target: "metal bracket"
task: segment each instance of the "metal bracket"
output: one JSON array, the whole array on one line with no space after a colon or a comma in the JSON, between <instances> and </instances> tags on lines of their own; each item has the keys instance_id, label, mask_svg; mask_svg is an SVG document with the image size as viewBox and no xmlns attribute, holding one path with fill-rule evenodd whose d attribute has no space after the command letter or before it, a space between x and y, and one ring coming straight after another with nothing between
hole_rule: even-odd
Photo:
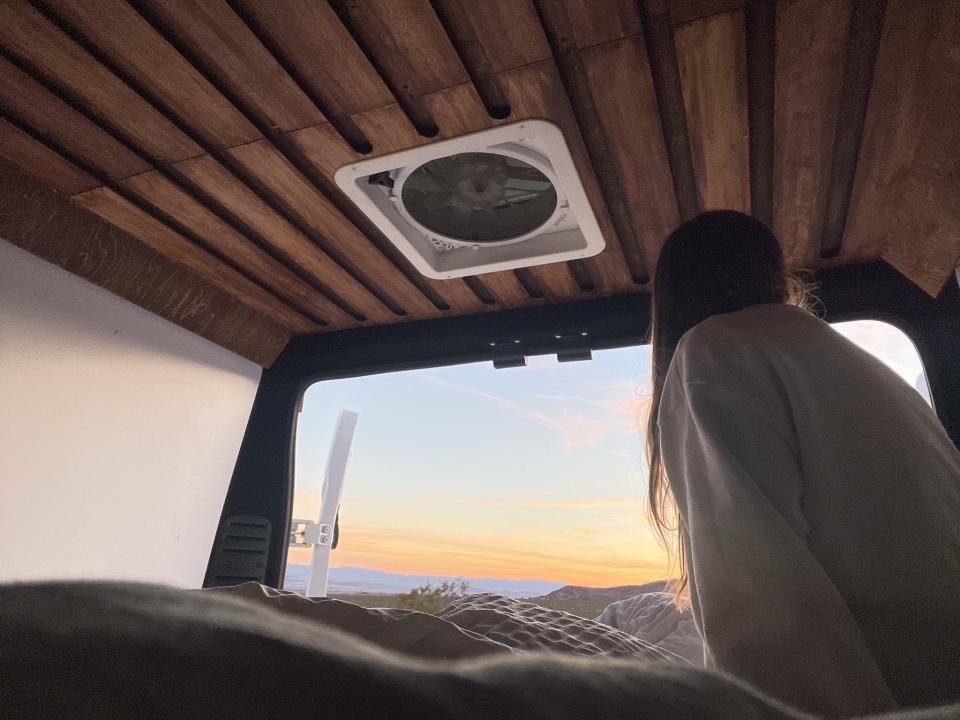
<instances>
[{"instance_id":1,"label":"metal bracket","mask_svg":"<svg viewBox=\"0 0 960 720\"><path fill-rule=\"evenodd\" d=\"M289 546L294 547L302 547L325 546L335 549L337 531L336 524L320 524L311 520L293 519L291 523Z\"/></svg>"},{"instance_id":2,"label":"metal bracket","mask_svg":"<svg viewBox=\"0 0 960 720\"><path fill-rule=\"evenodd\" d=\"M557 338L557 358L559 363L592 360L592 350L590 344L589 336L587 332L581 332L554 336Z\"/></svg>"},{"instance_id":3,"label":"metal bracket","mask_svg":"<svg viewBox=\"0 0 960 720\"><path fill-rule=\"evenodd\" d=\"M509 340L490 342L494 368L501 369L515 367L523 367L527 364L526 359L525 350L522 342L518 339L513 339Z\"/></svg>"}]
</instances>

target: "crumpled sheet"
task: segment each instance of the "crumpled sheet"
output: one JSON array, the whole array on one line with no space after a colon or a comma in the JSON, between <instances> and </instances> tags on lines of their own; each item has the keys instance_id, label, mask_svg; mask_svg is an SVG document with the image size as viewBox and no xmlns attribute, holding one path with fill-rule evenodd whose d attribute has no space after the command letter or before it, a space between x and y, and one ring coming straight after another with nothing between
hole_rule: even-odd
<instances>
[{"instance_id":1,"label":"crumpled sheet","mask_svg":"<svg viewBox=\"0 0 960 720\"><path fill-rule=\"evenodd\" d=\"M369 608L331 598L307 598L294 592L277 590L254 582L248 582L235 586L205 589L199 592L205 595L223 595L258 604L263 607L323 624L388 649L421 658L453 660L511 653L511 647L431 615L409 610Z\"/></svg>"},{"instance_id":2,"label":"crumpled sheet","mask_svg":"<svg viewBox=\"0 0 960 720\"><path fill-rule=\"evenodd\" d=\"M657 648L664 653L668 661L691 664L697 667L704 667L704 652L703 641L690 612L677 610L674 594L662 592L653 592L639 595L612 603L606 607L596 621L613 627Z\"/></svg>"}]
</instances>

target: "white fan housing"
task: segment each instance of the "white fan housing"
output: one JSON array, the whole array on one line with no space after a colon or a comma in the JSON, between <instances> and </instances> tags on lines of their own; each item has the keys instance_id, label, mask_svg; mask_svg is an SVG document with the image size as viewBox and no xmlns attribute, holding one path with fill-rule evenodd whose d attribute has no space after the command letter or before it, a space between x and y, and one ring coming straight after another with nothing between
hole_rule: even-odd
<instances>
[{"instance_id":1,"label":"white fan housing","mask_svg":"<svg viewBox=\"0 0 960 720\"><path fill-rule=\"evenodd\" d=\"M542 120L529 120L429 144L396 153L354 163L340 168L335 175L337 184L421 273L431 278L446 279L588 257L603 251L605 243L562 133L556 125ZM556 196L556 205L544 212L541 201L537 225L521 234L501 239L478 241L443 234L418 221L404 202L403 188L414 172L431 161L464 153L482 153L504 156L511 167L526 168L550 183Z\"/></svg>"}]
</instances>

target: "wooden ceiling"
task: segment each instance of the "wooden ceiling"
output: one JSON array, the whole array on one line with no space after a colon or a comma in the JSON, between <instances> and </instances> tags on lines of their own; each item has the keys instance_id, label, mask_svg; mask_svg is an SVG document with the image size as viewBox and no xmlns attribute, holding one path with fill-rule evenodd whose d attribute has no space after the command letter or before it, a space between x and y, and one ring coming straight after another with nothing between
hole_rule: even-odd
<instances>
[{"instance_id":1,"label":"wooden ceiling","mask_svg":"<svg viewBox=\"0 0 960 720\"><path fill-rule=\"evenodd\" d=\"M960 260L960 0L323 0L0 0L0 235L266 366L290 336L645 291L663 238L674 225L706 208L730 208L751 212L774 227L793 269L885 259L931 294L937 294ZM606 239L606 251L586 260L438 282L418 274L336 187L332 174L345 163L528 118L546 118L563 129Z\"/></svg>"}]
</instances>

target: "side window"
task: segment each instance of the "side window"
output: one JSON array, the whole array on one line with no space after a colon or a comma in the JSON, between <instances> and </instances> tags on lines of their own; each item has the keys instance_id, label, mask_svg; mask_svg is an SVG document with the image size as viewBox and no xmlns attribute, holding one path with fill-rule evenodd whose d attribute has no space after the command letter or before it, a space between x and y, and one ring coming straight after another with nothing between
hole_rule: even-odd
<instances>
[{"instance_id":1,"label":"side window","mask_svg":"<svg viewBox=\"0 0 960 720\"><path fill-rule=\"evenodd\" d=\"M910 385L916 389L932 408L933 403L922 361L914 343L903 331L887 322L875 320L859 320L832 324L834 328L850 340L885 363L906 381Z\"/></svg>"},{"instance_id":2,"label":"side window","mask_svg":"<svg viewBox=\"0 0 960 720\"><path fill-rule=\"evenodd\" d=\"M643 584L659 590L668 572L666 556L645 520L641 420L645 406L650 357L648 346L595 352L592 362L558 363L555 357L531 357L527 368L496 370L486 363L321 382L307 390L297 432L294 519L317 521L325 469L341 407L359 415L340 505L337 549L330 552L327 594L370 606L404 606L430 610L428 599L411 597L411 590L429 585L432 592L460 593L462 580L473 591L490 591L526 599L595 618L610 601L607 595L579 589L585 586L615 588L629 597ZM290 547L285 588L305 592L315 546Z\"/></svg>"}]
</instances>

